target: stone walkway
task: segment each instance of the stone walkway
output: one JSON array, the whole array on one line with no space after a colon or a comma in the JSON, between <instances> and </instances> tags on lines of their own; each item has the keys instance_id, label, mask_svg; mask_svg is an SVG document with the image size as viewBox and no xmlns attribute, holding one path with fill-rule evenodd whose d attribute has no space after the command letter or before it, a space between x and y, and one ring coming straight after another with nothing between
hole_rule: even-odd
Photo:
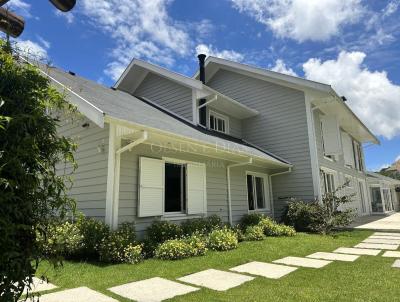
<instances>
[{"instance_id":1,"label":"stone walkway","mask_svg":"<svg viewBox=\"0 0 400 302\"><path fill-rule=\"evenodd\" d=\"M363 256L377 256L384 250L382 257L397 258L391 267L400 269L400 251L394 251L399 248L400 238L400 233L382 232L377 232L353 247L341 247L331 252L316 252L305 257L298 257L290 256L275 260L270 263L253 261L230 268L230 272L212 268L181 277L174 281L157 277L133 282L109 288L109 291L122 297L139 302L158 302L178 296L201 290L202 287L217 291L225 291L237 287L258 277L274 279L280 279L294 272L300 268L313 269L320 269L335 261L352 262ZM118 302L115 299L86 287L69 289L42 295L39 301L48 302ZM54 284L46 283L35 277L33 289L40 292L57 288Z\"/></svg>"},{"instance_id":2,"label":"stone walkway","mask_svg":"<svg viewBox=\"0 0 400 302\"><path fill-rule=\"evenodd\" d=\"M375 220L375 219L369 222L355 226L354 227L354 228L359 229L367 229L383 231L385 230L389 231L400 231L400 213L396 213L389 216L383 218L379 217L380 219ZM370 218L368 217L374 218L374 216L369 216L366 218Z\"/></svg>"}]
</instances>

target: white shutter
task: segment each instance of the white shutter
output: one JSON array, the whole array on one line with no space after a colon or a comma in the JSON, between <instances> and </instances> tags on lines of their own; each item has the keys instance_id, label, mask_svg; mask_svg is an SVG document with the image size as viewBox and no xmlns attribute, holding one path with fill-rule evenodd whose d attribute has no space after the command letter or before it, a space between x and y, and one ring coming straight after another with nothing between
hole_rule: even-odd
<instances>
[{"instance_id":1,"label":"white shutter","mask_svg":"<svg viewBox=\"0 0 400 302\"><path fill-rule=\"evenodd\" d=\"M347 133L343 132L342 133L342 142L343 146L344 156L345 165L350 165L348 166L354 167L354 154L353 149L352 138Z\"/></svg>"},{"instance_id":2,"label":"white shutter","mask_svg":"<svg viewBox=\"0 0 400 302\"><path fill-rule=\"evenodd\" d=\"M207 212L206 197L206 168L204 164L188 163L187 166L187 214L202 214Z\"/></svg>"},{"instance_id":3,"label":"white shutter","mask_svg":"<svg viewBox=\"0 0 400 302\"><path fill-rule=\"evenodd\" d=\"M139 171L140 171L139 197L139 201L138 216L140 217L159 216L163 215L164 187L164 177L165 163L161 160L143 157L140 157Z\"/></svg>"},{"instance_id":4,"label":"white shutter","mask_svg":"<svg viewBox=\"0 0 400 302\"><path fill-rule=\"evenodd\" d=\"M335 116L323 116L322 118L321 116L322 131L324 143L324 147L325 155L337 155L342 153L341 145L340 132L338 122Z\"/></svg>"}]
</instances>

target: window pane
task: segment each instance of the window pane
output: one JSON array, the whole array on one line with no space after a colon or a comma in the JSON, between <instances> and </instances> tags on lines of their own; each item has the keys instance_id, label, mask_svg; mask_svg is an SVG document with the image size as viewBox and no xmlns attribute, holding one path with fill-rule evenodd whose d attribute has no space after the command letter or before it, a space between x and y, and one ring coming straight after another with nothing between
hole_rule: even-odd
<instances>
[{"instance_id":1,"label":"window pane","mask_svg":"<svg viewBox=\"0 0 400 302\"><path fill-rule=\"evenodd\" d=\"M182 202L184 197L184 193L182 184L184 178L182 174L182 165L167 163L165 165L165 212L178 212L182 211Z\"/></svg>"},{"instance_id":2,"label":"window pane","mask_svg":"<svg viewBox=\"0 0 400 302\"><path fill-rule=\"evenodd\" d=\"M263 178L259 177L255 177L256 194L257 202L257 208L261 209L265 208L265 204L264 187L264 182Z\"/></svg>"},{"instance_id":3,"label":"window pane","mask_svg":"<svg viewBox=\"0 0 400 302\"><path fill-rule=\"evenodd\" d=\"M210 127L211 129L215 129L214 117L211 115L210 116Z\"/></svg>"},{"instance_id":4,"label":"window pane","mask_svg":"<svg viewBox=\"0 0 400 302\"><path fill-rule=\"evenodd\" d=\"M248 198L248 202L249 210L253 210L255 209L254 204L254 196L253 181L253 177L251 175L247 175L247 182Z\"/></svg>"},{"instance_id":5,"label":"window pane","mask_svg":"<svg viewBox=\"0 0 400 302\"><path fill-rule=\"evenodd\" d=\"M224 130L224 125L223 127L224 121L221 119L217 119L218 123L218 129L217 127L218 131L219 131L223 132Z\"/></svg>"}]
</instances>

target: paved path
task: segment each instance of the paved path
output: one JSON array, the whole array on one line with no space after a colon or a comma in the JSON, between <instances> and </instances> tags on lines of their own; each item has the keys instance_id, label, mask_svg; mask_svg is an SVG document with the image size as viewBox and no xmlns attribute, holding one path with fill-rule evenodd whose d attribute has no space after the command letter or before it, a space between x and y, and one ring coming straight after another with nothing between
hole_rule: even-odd
<instances>
[{"instance_id":1,"label":"paved path","mask_svg":"<svg viewBox=\"0 0 400 302\"><path fill-rule=\"evenodd\" d=\"M361 218L360 219L359 221L355 223L354 228L359 229L368 229L380 231L395 231L400 232L400 213L396 213L389 216L386 216L382 218L382 216L369 216ZM361 223L359 222L363 222L363 219L368 222L359 224ZM377 219L372 219L375 218Z\"/></svg>"}]
</instances>

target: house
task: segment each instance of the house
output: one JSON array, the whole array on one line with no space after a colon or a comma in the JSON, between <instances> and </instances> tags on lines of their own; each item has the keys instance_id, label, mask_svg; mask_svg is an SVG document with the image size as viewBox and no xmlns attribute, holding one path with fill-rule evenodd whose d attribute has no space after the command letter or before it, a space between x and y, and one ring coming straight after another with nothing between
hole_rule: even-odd
<instances>
[{"instance_id":1,"label":"house","mask_svg":"<svg viewBox=\"0 0 400 302\"><path fill-rule=\"evenodd\" d=\"M137 230L142 233L154 219L179 221L215 214L231 224L236 224L244 214L257 211L279 218L288 200L293 197L304 200L320 199L325 192L332 192L345 182L347 192L356 194L351 205L362 215L372 213L362 143L378 144L378 140L347 106L344 100L328 85L217 58L199 55L199 71L191 78L143 61L134 59L114 86L110 88L53 67L41 66L41 70L49 77L57 88L67 93L68 100L77 106L80 116L61 116L60 133L75 138L79 146L76 157L79 167L74 174L74 185L69 193L78 201L78 208L87 215L102 219L114 227L125 221L135 222Z\"/></svg>"},{"instance_id":2,"label":"house","mask_svg":"<svg viewBox=\"0 0 400 302\"><path fill-rule=\"evenodd\" d=\"M386 214L394 212L399 210L400 206L399 202L400 198L400 181L377 173L371 172L367 172L367 177L368 185L370 189L371 193L371 213L376 214Z\"/></svg>"}]
</instances>

